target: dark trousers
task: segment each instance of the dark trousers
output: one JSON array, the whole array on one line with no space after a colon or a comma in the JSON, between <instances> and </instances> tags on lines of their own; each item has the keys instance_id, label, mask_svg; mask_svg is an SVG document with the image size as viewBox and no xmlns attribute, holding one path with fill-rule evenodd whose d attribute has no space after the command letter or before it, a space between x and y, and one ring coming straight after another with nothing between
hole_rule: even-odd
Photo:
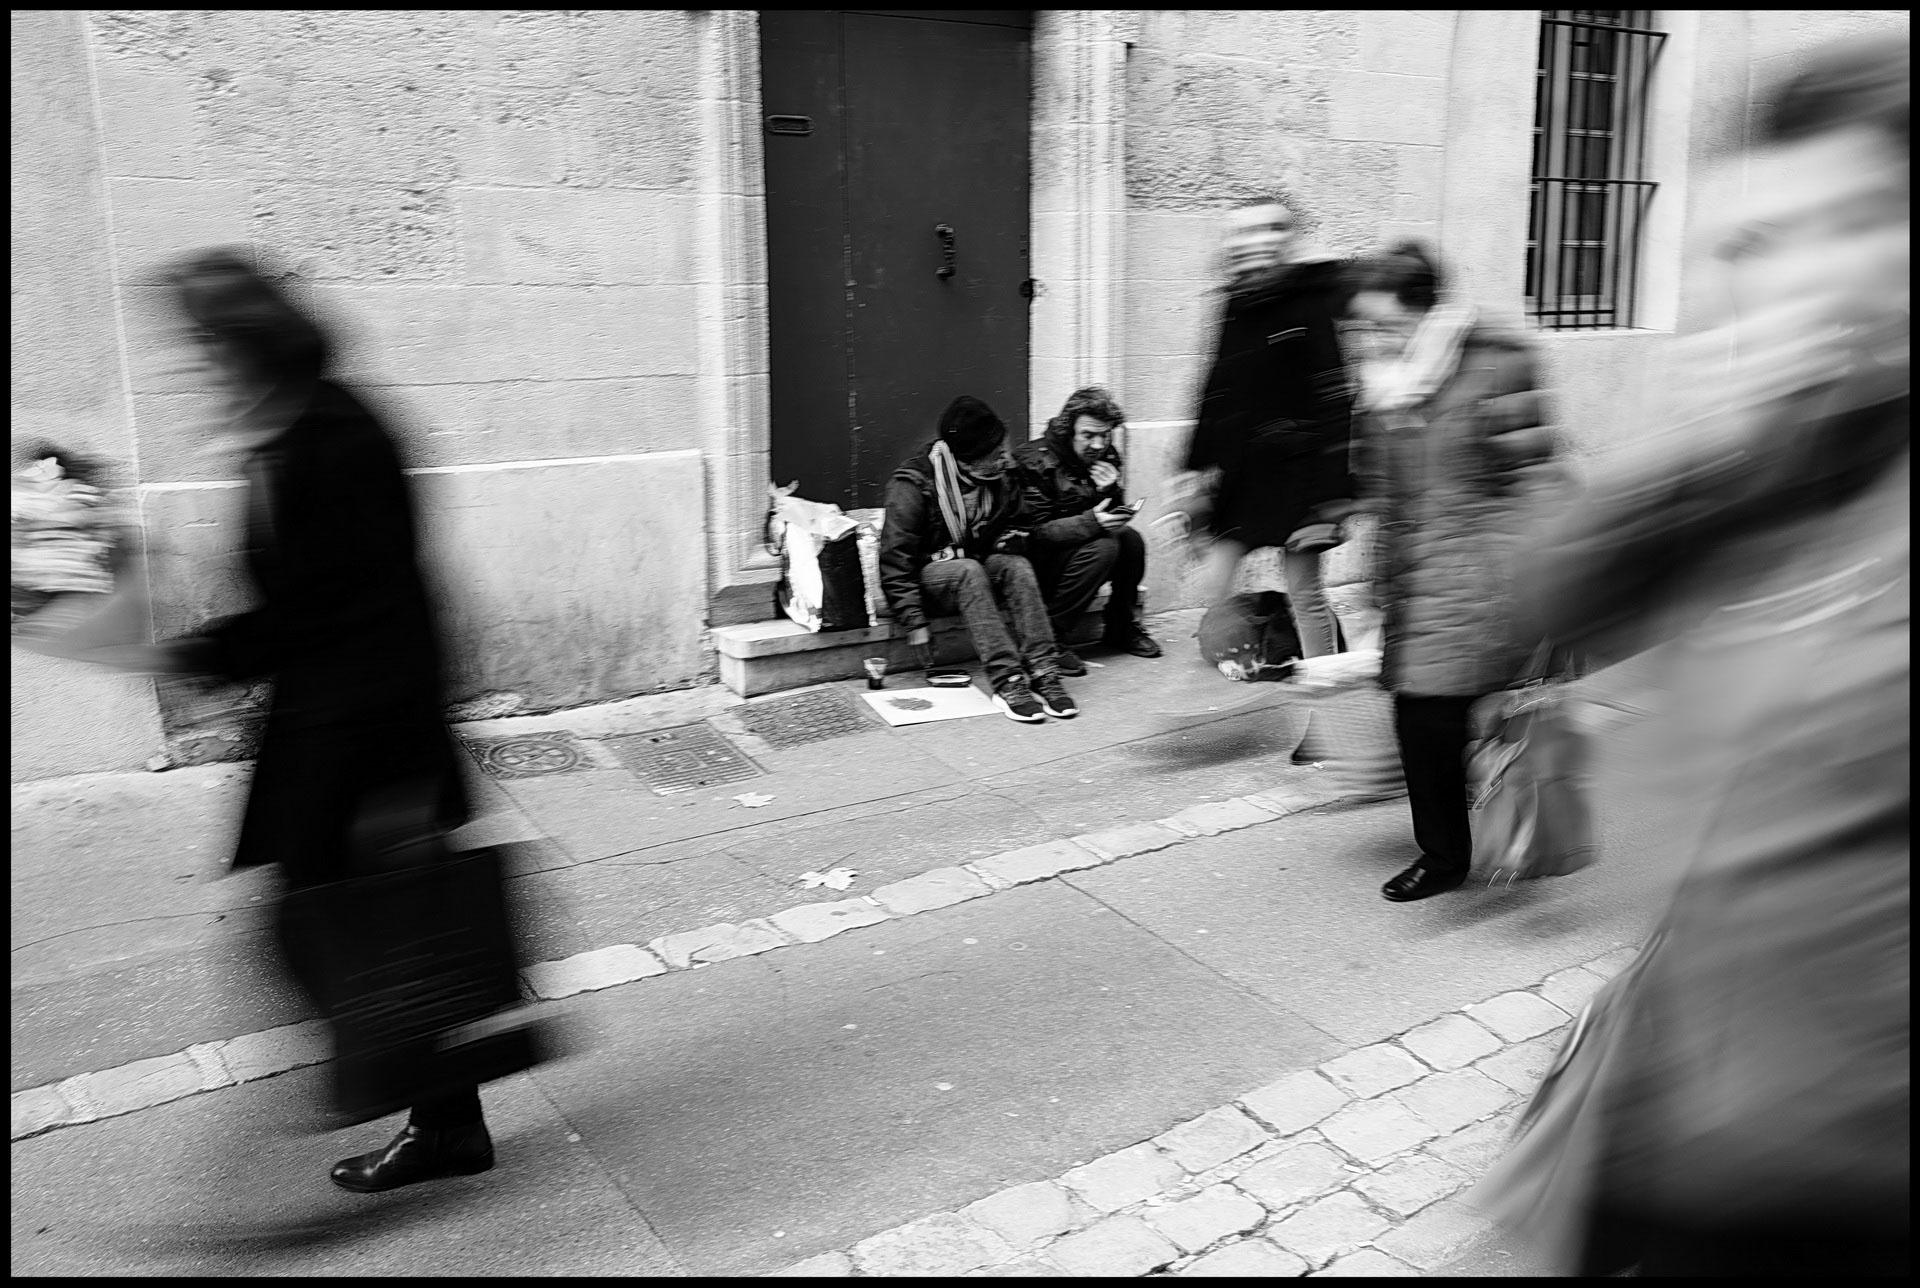
<instances>
[{"instance_id":1,"label":"dark trousers","mask_svg":"<svg viewBox=\"0 0 1920 1288\"><path fill-rule=\"evenodd\" d=\"M984 562L957 558L929 563L921 570L921 583L931 609L939 614L956 613L964 619L974 647L994 688L1016 676L1036 677L1058 673L1058 649L1047 615L1045 601L1028 559L1018 555L992 554Z\"/></svg>"},{"instance_id":2,"label":"dark trousers","mask_svg":"<svg viewBox=\"0 0 1920 1288\"><path fill-rule=\"evenodd\" d=\"M1432 697L1395 695L1395 733L1399 745L1416 843L1422 852L1418 866L1444 872L1466 871L1471 865L1472 846L1467 795L1466 753L1470 734L1469 714L1478 697Z\"/></svg>"},{"instance_id":3,"label":"dark trousers","mask_svg":"<svg viewBox=\"0 0 1920 1288\"><path fill-rule=\"evenodd\" d=\"M1146 546L1140 533L1128 525L1074 546L1052 549L1033 556L1034 570L1043 591L1055 639L1061 639L1097 596L1100 586L1111 581L1111 595L1103 611L1104 631L1110 636L1139 621L1139 590L1146 566Z\"/></svg>"}]
</instances>

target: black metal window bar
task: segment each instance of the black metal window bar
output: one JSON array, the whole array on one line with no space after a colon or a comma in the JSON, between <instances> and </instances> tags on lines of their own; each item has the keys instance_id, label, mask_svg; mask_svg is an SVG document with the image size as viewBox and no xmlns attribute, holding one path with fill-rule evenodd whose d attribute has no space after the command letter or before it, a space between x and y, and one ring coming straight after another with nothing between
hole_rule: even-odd
<instances>
[{"instance_id":1,"label":"black metal window bar","mask_svg":"<svg viewBox=\"0 0 1920 1288\"><path fill-rule=\"evenodd\" d=\"M1646 177L1648 96L1652 70L1667 35L1651 29L1652 11L1543 11L1538 57L1526 271L1527 315L1548 330L1633 328L1645 219L1657 184Z\"/></svg>"}]
</instances>

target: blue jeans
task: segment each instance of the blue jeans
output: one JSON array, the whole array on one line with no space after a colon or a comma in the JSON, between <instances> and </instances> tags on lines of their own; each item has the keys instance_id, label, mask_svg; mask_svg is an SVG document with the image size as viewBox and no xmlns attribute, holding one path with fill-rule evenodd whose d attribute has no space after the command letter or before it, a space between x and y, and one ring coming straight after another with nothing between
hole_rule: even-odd
<instances>
[{"instance_id":1,"label":"blue jeans","mask_svg":"<svg viewBox=\"0 0 1920 1288\"><path fill-rule=\"evenodd\" d=\"M1023 675L1035 678L1058 673L1058 650L1040 588L1029 560L1019 555L993 554L984 561L956 559L928 563L920 572L929 610L939 614L957 613L965 621L974 649L984 666L991 685L997 690L1006 680Z\"/></svg>"}]
</instances>

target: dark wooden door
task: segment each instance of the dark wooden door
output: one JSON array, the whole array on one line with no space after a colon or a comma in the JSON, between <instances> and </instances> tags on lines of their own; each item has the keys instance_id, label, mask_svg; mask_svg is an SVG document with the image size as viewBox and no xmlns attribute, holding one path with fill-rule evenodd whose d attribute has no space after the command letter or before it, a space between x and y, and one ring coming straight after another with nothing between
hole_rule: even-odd
<instances>
[{"instance_id":1,"label":"dark wooden door","mask_svg":"<svg viewBox=\"0 0 1920 1288\"><path fill-rule=\"evenodd\" d=\"M801 496L854 508L882 504L887 475L933 437L940 410L960 393L983 398L1001 414L1016 442L1025 438L1028 344L1028 128L1030 11L761 11L770 298L772 469L775 482L799 481Z\"/></svg>"}]
</instances>

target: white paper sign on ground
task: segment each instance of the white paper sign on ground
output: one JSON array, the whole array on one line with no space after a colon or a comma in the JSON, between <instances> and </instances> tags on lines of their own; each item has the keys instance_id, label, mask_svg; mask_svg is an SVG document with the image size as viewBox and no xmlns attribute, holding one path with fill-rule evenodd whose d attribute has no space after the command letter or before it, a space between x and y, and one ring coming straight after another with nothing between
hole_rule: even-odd
<instances>
[{"instance_id":1,"label":"white paper sign on ground","mask_svg":"<svg viewBox=\"0 0 1920 1288\"><path fill-rule=\"evenodd\" d=\"M994 714L997 710L990 698L972 685L964 688L922 688L861 692L862 696L892 727Z\"/></svg>"}]
</instances>

